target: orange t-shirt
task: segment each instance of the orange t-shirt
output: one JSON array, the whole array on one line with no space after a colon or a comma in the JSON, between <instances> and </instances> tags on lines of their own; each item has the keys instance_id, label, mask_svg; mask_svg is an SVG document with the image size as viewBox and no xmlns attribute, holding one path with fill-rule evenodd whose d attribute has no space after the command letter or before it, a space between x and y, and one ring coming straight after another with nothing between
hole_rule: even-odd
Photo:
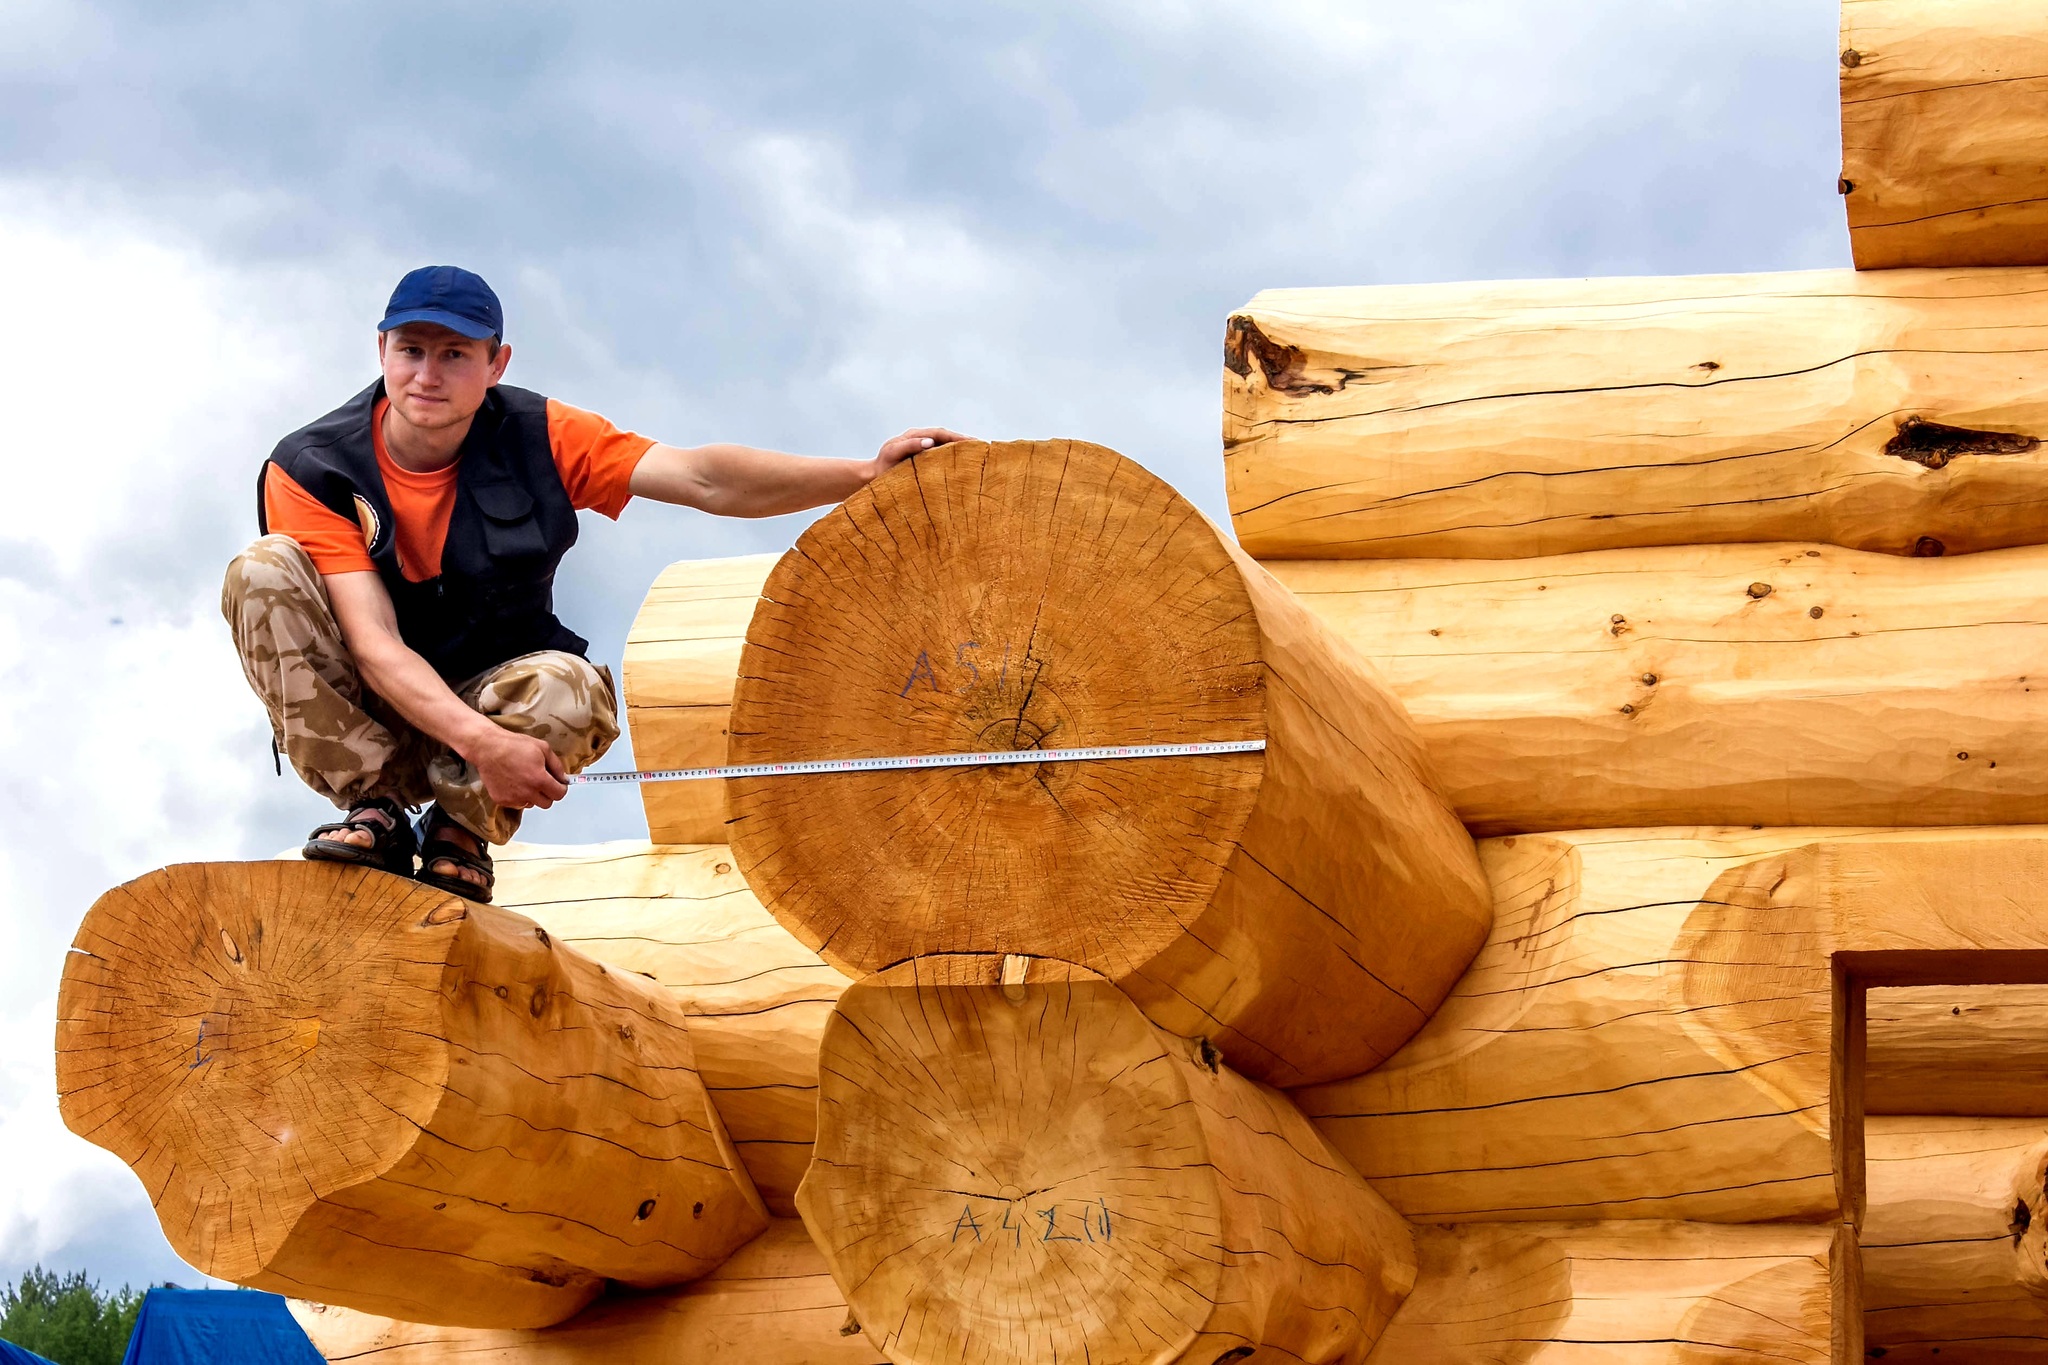
<instances>
[{"instance_id":1,"label":"orange t-shirt","mask_svg":"<svg viewBox=\"0 0 2048 1365\"><path fill-rule=\"evenodd\" d=\"M619 430L599 415L549 399L546 408L550 444L556 468L573 506L616 519L629 500L631 474L654 440ZM454 505L459 462L426 474L406 470L390 459L382 430L388 400L378 401L373 417L373 446L394 521L393 532L403 577L415 583L439 577L443 550ZM375 570L366 542L366 528L324 506L277 465L265 469L264 506L269 531L289 536L302 546L322 575Z\"/></svg>"}]
</instances>

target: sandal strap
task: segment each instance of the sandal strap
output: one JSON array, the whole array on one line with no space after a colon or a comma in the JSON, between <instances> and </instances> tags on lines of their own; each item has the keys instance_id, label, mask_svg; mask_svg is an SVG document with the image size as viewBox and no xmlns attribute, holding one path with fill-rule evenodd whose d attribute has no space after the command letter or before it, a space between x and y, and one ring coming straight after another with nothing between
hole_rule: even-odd
<instances>
[{"instance_id":1,"label":"sandal strap","mask_svg":"<svg viewBox=\"0 0 2048 1365\"><path fill-rule=\"evenodd\" d=\"M343 831L357 831L371 834L377 846L410 827L405 809L390 797L374 797L356 803L341 820L316 826L310 837L316 839L325 834ZM362 818L364 812L375 812L384 816L386 821Z\"/></svg>"},{"instance_id":2,"label":"sandal strap","mask_svg":"<svg viewBox=\"0 0 2048 1365\"><path fill-rule=\"evenodd\" d=\"M432 859L445 859L481 872L491 872L493 865L488 844L440 809L438 805L430 809L420 823L419 838L423 854L430 849ZM462 844L444 837L444 832L451 828L461 830L464 835L477 841L477 851L473 852Z\"/></svg>"}]
</instances>

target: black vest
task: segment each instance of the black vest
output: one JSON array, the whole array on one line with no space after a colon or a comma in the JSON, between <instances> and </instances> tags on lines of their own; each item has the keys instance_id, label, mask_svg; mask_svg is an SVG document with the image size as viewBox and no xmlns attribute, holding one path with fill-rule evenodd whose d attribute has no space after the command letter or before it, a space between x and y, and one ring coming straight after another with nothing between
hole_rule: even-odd
<instances>
[{"instance_id":1,"label":"black vest","mask_svg":"<svg viewBox=\"0 0 2048 1365\"><path fill-rule=\"evenodd\" d=\"M384 391L381 378L347 404L281 441L265 463L277 465L322 505L363 528L369 553L393 601L402 639L455 685L511 658L546 649L584 655L589 644L562 625L553 612L552 587L558 563L578 537L578 518L554 463L543 395L501 385L490 390L460 450L456 493L438 579L410 583L400 571L392 512L373 446L372 421ZM260 470L257 494L259 527L268 534Z\"/></svg>"}]
</instances>

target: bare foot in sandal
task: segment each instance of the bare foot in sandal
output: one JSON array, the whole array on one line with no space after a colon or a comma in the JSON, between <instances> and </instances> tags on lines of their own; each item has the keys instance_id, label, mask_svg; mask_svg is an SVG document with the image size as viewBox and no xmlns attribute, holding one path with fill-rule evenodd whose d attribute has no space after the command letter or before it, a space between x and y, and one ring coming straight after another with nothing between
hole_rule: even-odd
<instances>
[{"instance_id":1,"label":"bare foot in sandal","mask_svg":"<svg viewBox=\"0 0 2048 1365\"><path fill-rule=\"evenodd\" d=\"M421 856L417 877L422 883L485 903L491 900L495 881L493 863L485 842L449 817L436 805L422 819L420 832Z\"/></svg>"},{"instance_id":2,"label":"bare foot in sandal","mask_svg":"<svg viewBox=\"0 0 2048 1365\"><path fill-rule=\"evenodd\" d=\"M357 803L341 821L315 827L301 853L307 860L336 862L375 867L401 875L412 875L416 839L403 807L390 798L376 797Z\"/></svg>"}]
</instances>

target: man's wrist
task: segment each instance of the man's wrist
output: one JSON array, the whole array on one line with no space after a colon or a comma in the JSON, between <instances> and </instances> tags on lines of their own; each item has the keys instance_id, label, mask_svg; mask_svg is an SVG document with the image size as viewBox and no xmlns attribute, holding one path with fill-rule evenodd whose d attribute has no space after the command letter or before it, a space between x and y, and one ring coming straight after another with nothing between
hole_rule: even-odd
<instances>
[{"instance_id":1,"label":"man's wrist","mask_svg":"<svg viewBox=\"0 0 2048 1365\"><path fill-rule=\"evenodd\" d=\"M470 712L474 719L465 725L463 732L450 740L449 745L459 756L474 766L505 733L500 727L479 713Z\"/></svg>"}]
</instances>

